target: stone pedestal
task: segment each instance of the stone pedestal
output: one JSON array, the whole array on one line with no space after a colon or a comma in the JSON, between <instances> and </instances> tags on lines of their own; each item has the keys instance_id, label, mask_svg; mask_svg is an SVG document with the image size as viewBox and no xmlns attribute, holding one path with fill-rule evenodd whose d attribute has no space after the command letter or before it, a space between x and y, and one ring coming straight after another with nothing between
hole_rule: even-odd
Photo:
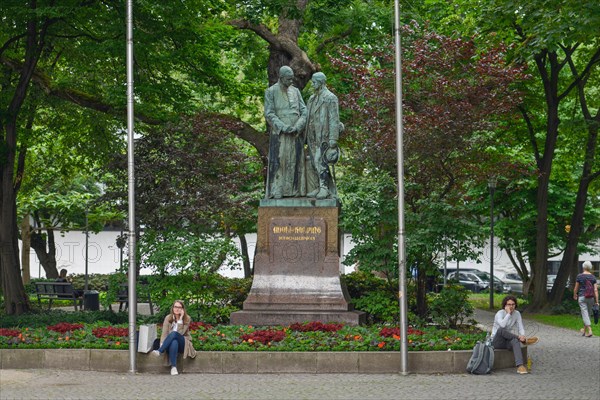
<instances>
[{"instance_id":1,"label":"stone pedestal","mask_svg":"<svg viewBox=\"0 0 600 400\"><path fill-rule=\"evenodd\" d=\"M359 325L365 321L365 313L352 310L347 293L342 287L340 280L340 235L338 229L338 221L340 206L337 200L298 199L262 200L258 212L257 251L254 262L254 275L252 287L243 305L243 310L231 314L231 324L264 325L286 325L297 322L315 321L328 322L341 322L353 325Z\"/></svg>"}]
</instances>

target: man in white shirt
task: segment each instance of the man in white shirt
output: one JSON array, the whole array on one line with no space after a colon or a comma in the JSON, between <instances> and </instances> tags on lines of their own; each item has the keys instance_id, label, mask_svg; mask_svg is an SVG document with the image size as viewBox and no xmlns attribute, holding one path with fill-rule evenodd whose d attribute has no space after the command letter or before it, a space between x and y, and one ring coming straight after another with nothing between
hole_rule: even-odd
<instances>
[{"instance_id":1,"label":"man in white shirt","mask_svg":"<svg viewBox=\"0 0 600 400\"><path fill-rule=\"evenodd\" d=\"M495 349L511 349L514 355L517 368L517 373L522 374L527 374L528 370L524 364L523 356L521 348L521 343L529 345L539 342L537 337L526 338L523 324L520 312L516 310L517 306L517 300L515 296L508 295L502 300L502 309L497 312L495 316L492 332L492 344Z\"/></svg>"}]
</instances>

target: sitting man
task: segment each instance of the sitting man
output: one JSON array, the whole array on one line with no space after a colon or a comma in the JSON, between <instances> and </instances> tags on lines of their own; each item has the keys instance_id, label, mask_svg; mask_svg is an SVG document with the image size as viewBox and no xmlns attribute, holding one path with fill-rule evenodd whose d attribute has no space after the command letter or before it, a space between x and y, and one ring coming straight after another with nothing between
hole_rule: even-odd
<instances>
[{"instance_id":1,"label":"sitting man","mask_svg":"<svg viewBox=\"0 0 600 400\"><path fill-rule=\"evenodd\" d=\"M56 282L69 282L68 278L67 280L67 275L68 271L67 270L63 268L60 272L58 278L56 278ZM73 291L75 295L75 297L82 297L84 293L84 291L83 290L73 289Z\"/></svg>"},{"instance_id":2,"label":"sitting man","mask_svg":"<svg viewBox=\"0 0 600 400\"><path fill-rule=\"evenodd\" d=\"M518 374L527 374L528 371L523 359L523 354L521 348L521 343L529 345L539 342L537 337L526 338L523 324L520 312L516 310L517 306L517 298L511 295L507 295L502 302L502 309L497 312L495 316L492 332L492 344L495 349L511 349L514 355L516 365Z\"/></svg>"}]
</instances>

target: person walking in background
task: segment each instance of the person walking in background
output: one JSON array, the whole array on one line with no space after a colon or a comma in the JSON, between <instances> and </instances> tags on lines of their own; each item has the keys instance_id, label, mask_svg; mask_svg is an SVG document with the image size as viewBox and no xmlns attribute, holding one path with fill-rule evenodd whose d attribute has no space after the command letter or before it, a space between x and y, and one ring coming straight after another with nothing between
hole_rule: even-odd
<instances>
[{"instance_id":1,"label":"person walking in background","mask_svg":"<svg viewBox=\"0 0 600 400\"><path fill-rule=\"evenodd\" d=\"M583 272L577 275L573 296L574 300L578 301L584 326L583 331L583 336L592 337L592 332L590 314L594 305L598 305L599 301L598 292L598 287L596 278L592 273L592 263L589 261L585 261L582 266Z\"/></svg>"},{"instance_id":2,"label":"person walking in background","mask_svg":"<svg viewBox=\"0 0 600 400\"><path fill-rule=\"evenodd\" d=\"M515 296L509 295L502 300L502 309L497 312L495 316L492 332L492 346L496 349L511 349L514 355L517 373L522 374L527 374L528 370L524 363L523 354L521 348L521 344L531 345L539 342L537 337L526 338L523 322L520 312L516 310L517 306L517 300Z\"/></svg>"},{"instance_id":3,"label":"person walking in background","mask_svg":"<svg viewBox=\"0 0 600 400\"><path fill-rule=\"evenodd\" d=\"M178 371L176 367L178 354L182 353L184 358L188 357L192 358L196 358L196 352L193 346L189 329L191 320L185 309L184 303L180 300L176 300L173 305L170 313L164 319L159 349L153 351L154 356L159 356L163 354L167 354L171 370L171 375L178 375Z\"/></svg>"}]
</instances>

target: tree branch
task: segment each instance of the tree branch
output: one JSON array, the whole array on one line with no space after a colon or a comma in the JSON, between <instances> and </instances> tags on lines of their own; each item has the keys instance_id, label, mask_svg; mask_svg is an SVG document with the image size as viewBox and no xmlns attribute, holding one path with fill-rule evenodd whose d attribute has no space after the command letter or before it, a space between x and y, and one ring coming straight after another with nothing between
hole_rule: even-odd
<instances>
[{"instance_id":1,"label":"tree branch","mask_svg":"<svg viewBox=\"0 0 600 400\"><path fill-rule=\"evenodd\" d=\"M351 26L345 31L340 34L326 39L321 43L317 46L316 51L318 53L322 52L326 46L330 43L332 43L342 39L349 36L353 31L353 27Z\"/></svg>"},{"instance_id":2,"label":"tree branch","mask_svg":"<svg viewBox=\"0 0 600 400\"><path fill-rule=\"evenodd\" d=\"M537 143L535 139L535 133L533 125L529 116L526 109L521 105L519 105L518 108L522 115L526 123L528 130L536 161L539 167L540 157L539 149Z\"/></svg>"},{"instance_id":3,"label":"tree branch","mask_svg":"<svg viewBox=\"0 0 600 400\"><path fill-rule=\"evenodd\" d=\"M66 100L81 106L108 114L115 115L125 115L127 110L115 107L89 94L69 88L55 88L52 83L49 77L42 73L36 70L31 77L31 81L35 83L45 94ZM22 67L21 63L4 57L0 57L0 63L18 72ZM138 113L135 114L136 118L141 121L151 125L160 125L163 121Z\"/></svg>"}]
</instances>

